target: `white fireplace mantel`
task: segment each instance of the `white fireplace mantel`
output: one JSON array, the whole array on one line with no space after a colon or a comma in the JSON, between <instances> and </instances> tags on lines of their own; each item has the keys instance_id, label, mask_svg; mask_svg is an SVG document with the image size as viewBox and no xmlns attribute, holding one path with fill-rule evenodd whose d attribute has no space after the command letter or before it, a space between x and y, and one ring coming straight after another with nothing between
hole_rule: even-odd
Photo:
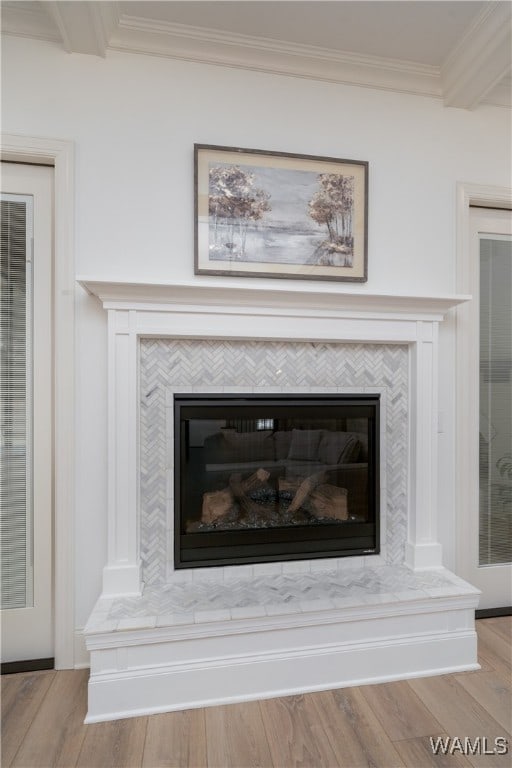
<instances>
[{"instance_id":1,"label":"white fireplace mantel","mask_svg":"<svg viewBox=\"0 0 512 768\"><path fill-rule=\"evenodd\" d=\"M89 293L99 298L105 309L133 309L150 312L169 311L169 307L204 306L222 308L244 313L267 311L285 315L299 310L306 312L333 312L345 315L353 312L360 316L382 315L388 317L440 320L452 308L470 299L470 295L449 295L427 296L422 295L378 294L359 291L310 290L298 289L294 290L274 288L270 289L230 287L199 283L143 283L78 277L78 283Z\"/></svg>"},{"instance_id":2,"label":"white fireplace mantel","mask_svg":"<svg viewBox=\"0 0 512 768\"><path fill-rule=\"evenodd\" d=\"M428 674L441 674L477 668L474 614L479 592L444 569L437 529L437 440L438 326L448 312L469 296L397 296L326 288L293 290L226 287L214 281L167 285L81 279L79 284L100 300L108 315L108 561L104 569L103 590L84 631L91 660L87 722L264 698ZM380 555L285 563L262 564L176 571L168 550L166 581L142 584L139 544L145 520L139 508L139 430L141 426L139 379L142 355L149 345L194 354L202 372L200 347L231 349L236 344L248 349L267 347L294 354L301 346L311 348L322 346L315 353L346 362L360 355L362 344L368 361L401 357L405 409L399 411L401 443L400 472L393 476L394 463L387 464L385 427L389 412L390 374L367 378L368 362L361 380L364 389L383 393L381 498L383 531L396 508L400 517L399 559L388 560L383 548ZM161 379L167 400L172 401L174 356ZM223 392L237 387L237 374L232 365L220 377ZM170 504L172 495L172 472L163 483ZM307 391L327 389L317 375ZM344 391L347 379L335 377L336 391ZM399 502L391 492L400 476ZM202 392L210 391L209 382L199 377ZM279 391L291 391L292 378Z\"/></svg>"},{"instance_id":3,"label":"white fireplace mantel","mask_svg":"<svg viewBox=\"0 0 512 768\"><path fill-rule=\"evenodd\" d=\"M437 434L438 326L448 311L472 297L464 295L440 296L408 296L350 291L238 288L205 284L175 284L123 282L83 277L77 280L85 290L100 299L108 314L108 454L109 458L108 497L108 562L104 570L103 596L140 594L142 588L138 545L138 344L141 337L244 339L405 344L410 349L410 394L408 536L406 564L415 570L441 566L441 548L437 535Z\"/></svg>"}]
</instances>

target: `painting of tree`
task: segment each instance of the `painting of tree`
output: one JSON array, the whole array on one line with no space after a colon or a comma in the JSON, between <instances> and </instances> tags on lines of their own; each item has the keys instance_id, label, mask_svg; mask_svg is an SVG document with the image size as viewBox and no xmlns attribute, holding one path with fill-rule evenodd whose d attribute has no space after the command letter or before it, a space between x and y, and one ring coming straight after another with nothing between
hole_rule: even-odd
<instances>
[{"instance_id":1,"label":"painting of tree","mask_svg":"<svg viewBox=\"0 0 512 768\"><path fill-rule=\"evenodd\" d=\"M309 203L309 215L320 226L326 225L328 236L328 240L322 242L317 250L318 263L324 265L339 264L341 259L343 266L352 267L353 247L352 220L353 212L354 177L330 173L318 175L318 182L319 188Z\"/></svg>"},{"instance_id":2,"label":"painting of tree","mask_svg":"<svg viewBox=\"0 0 512 768\"><path fill-rule=\"evenodd\" d=\"M210 167L209 176L209 214L212 220L213 241L211 248L217 255L224 250L228 250L233 258L241 259L245 257L247 230L250 222L255 222L261 219L265 213L271 209L269 201L270 195L262 189L256 187L254 174L244 170L238 166L217 166Z\"/></svg>"},{"instance_id":3,"label":"painting of tree","mask_svg":"<svg viewBox=\"0 0 512 768\"><path fill-rule=\"evenodd\" d=\"M367 254L367 194L368 162L196 144L194 150L195 194L195 274L283 277L361 281L366 280Z\"/></svg>"}]
</instances>

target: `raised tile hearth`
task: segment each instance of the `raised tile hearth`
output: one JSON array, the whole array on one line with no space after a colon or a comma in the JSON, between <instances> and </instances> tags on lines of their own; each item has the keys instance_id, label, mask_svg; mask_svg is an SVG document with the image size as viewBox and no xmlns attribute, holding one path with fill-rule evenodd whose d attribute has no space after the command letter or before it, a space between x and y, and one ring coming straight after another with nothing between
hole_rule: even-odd
<instances>
[{"instance_id":1,"label":"raised tile hearth","mask_svg":"<svg viewBox=\"0 0 512 768\"><path fill-rule=\"evenodd\" d=\"M445 312L467 297L404 297L332 292L238 290L200 286L148 286L82 281L83 286L100 298L109 316L109 550L102 593L84 631L91 656L88 722L393 679L477 668L474 614L479 592L443 568L437 532L437 328ZM170 414L175 393L241 392L286 393L378 392L381 399L381 554L376 555L175 570L172 557L173 446Z\"/></svg>"},{"instance_id":2,"label":"raised tile hearth","mask_svg":"<svg viewBox=\"0 0 512 768\"><path fill-rule=\"evenodd\" d=\"M444 569L414 573L408 567L386 566L330 570L326 560L313 572L241 577L220 582L204 574L200 580L146 588L140 598L100 598L86 629L92 659L87 722L260 698L477 668L474 611L479 592Z\"/></svg>"},{"instance_id":3,"label":"raised tile hearth","mask_svg":"<svg viewBox=\"0 0 512 768\"><path fill-rule=\"evenodd\" d=\"M414 573L409 568L388 566L331 570L326 559L314 571L283 574L251 575L220 581L204 572L198 580L145 588L141 597L114 598L100 598L88 628L104 632L151 627L169 627L275 616L344 609L364 608L373 605L396 605L433 598L446 598L463 595L473 596L477 591L465 582L444 569L431 570Z\"/></svg>"}]
</instances>

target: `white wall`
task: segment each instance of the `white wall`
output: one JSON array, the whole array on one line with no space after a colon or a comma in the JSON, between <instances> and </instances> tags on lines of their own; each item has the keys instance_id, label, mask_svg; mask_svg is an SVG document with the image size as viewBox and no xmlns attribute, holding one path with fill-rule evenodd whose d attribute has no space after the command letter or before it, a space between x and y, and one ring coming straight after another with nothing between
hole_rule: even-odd
<instances>
[{"instance_id":1,"label":"white wall","mask_svg":"<svg viewBox=\"0 0 512 768\"><path fill-rule=\"evenodd\" d=\"M219 284L222 278L193 276L193 142L369 160L370 166L368 283L349 287L353 291L441 294L455 291L455 182L510 186L510 116L507 110L483 106L472 112L444 108L438 100L145 56L111 53L104 59L65 53L52 44L7 37L3 42L3 131L74 140L76 149L76 274L136 281L197 281ZM82 627L101 588L101 569L106 559L106 326L104 314L95 301L77 289L76 538L76 626ZM453 319L443 328L440 406L445 415L444 433L440 437L440 529L448 567L454 563L453 433L454 375ZM346 284L282 280L278 286L304 290L346 290ZM275 281L250 279L251 287L276 285ZM224 279L230 285L248 285L242 278Z\"/></svg>"}]
</instances>

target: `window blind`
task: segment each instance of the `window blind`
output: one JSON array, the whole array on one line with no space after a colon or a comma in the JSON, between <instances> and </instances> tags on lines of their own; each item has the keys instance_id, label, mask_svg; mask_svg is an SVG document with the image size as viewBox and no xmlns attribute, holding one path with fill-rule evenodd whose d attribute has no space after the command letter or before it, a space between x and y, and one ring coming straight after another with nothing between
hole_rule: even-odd
<instances>
[{"instance_id":1,"label":"window blind","mask_svg":"<svg viewBox=\"0 0 512 768\"><path fill-rule=\"evenodd\" d=\"M32 198L19 195L2 195L1 206L0 332L0 418L1 430L0 453L0 499L1 609L31 606L33 593L32 576L32 442L31 299L31 274Z\"/></svg>"},{"instance_id":2,"label":"window blind","mask_svg":"<svg viewBox=\"0 0 512 768\"><path fill-rule=\"evenodd\" d=\"M481 235L480 246L480 475L479 566L511 562L512 558L512 242L509 237L494 235Z\"/></svg>"}]
</instances>

